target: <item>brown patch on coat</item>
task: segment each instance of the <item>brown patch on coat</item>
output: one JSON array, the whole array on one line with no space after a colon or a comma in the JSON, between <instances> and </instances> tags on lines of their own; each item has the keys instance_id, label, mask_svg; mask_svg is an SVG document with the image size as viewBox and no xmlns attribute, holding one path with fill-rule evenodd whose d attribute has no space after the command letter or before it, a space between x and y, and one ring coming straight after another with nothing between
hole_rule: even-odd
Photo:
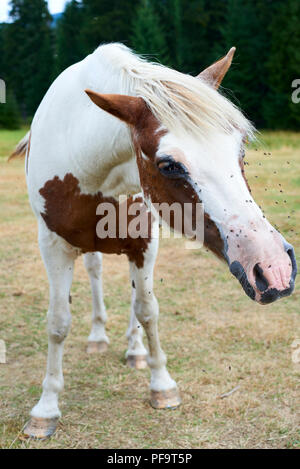
<instances>
[{"instance_id":1,"label":"brown patch on coat","mask_svg":"<svg viewBox=\"0 0 300 469\"><path fill-rule=\"evenodd\" d=\"M132 129L132 138L134 146L136 151L137 157L141 156L141 150L149 158L154 162L159 145L160 139L169 132L166 129L160 128L161 126L159 122L143 100L144 105L140 108L140 118L137 122Z\"/></svg>"},{"instance_id":2,"label":"brown patch on coat","mask_svg":"<svg viewBox=\"0 0 300 469\"><path fill-rule=\"evenodd\" d=\"M148 224L148 232L146 238L139 237L135 239L129 236L122 238L119 235L119 221L121 205L112 197L106 197L100 192L93 195L81 193L78 179L68 172L62 180L57 176L46 182L39 192L45 200L45 211L41 214L46 223L48 228L60 236L73 246L81 249L83 253L98 251L105 253L126 254L130 261L134 262L139 268L143 266L144 260L144 254L151 239L151 214L147 212L147 209L142 198L137 196L133 201L133 197L128 198L127 203L127 211L134 201L141 204L141 214L143 222ZM115 207L116 215L116 238L108 238L100 239L97 235L96 228L98 223L104 215L97 215L96 211L99 204L109 202ZM127 228L134 216L127 213L127 219L128 223Z\"/></svg>"},{"instance_id":3,"label":"brown patch on coat","mask_svg":"<svg viewBox=\"0 0 300 469\"><path fill-rule=\"evenodd\" d=\"M224 241L218 228L214 221L210 218L209 214L205 213L204 216L204 221L205 225L204 230L204 246L208 248L218 257L223 260L225 260L224 253Z\"/></svg>"}]
</instances>

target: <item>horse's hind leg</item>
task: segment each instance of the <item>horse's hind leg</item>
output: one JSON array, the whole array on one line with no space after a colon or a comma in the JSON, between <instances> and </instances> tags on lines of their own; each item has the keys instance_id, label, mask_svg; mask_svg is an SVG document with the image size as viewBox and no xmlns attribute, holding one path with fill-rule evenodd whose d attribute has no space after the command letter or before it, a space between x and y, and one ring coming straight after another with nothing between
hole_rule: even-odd
<instances>
[{"instance_id":1,"label":"horse's hind leg","mask_svg":"<svg viewBox=\"0 0 300 469\"><path fill-rule=\"evenodd\" d=\"M151 396L150 403L155 408L172 408L177 407L180 403L180 399L176 383L170 376L166 368L166 357L160 346L158 331L158 320L159 310L158 303L153 292L153 272L157 251L158 240L153 238L144 254L144 264L142 268L138 268L132 261L130 265L131 274L135 284L136 294L134 305L135 315L144 328L147 336L149 347L149 353L147 357L147 362L151 371L151 379L150 384Z\"/></svg>"},{"instance_id":2,"label":"horse's hind leg","mask_svg":"<svg viewBox=\"0 0 300 469\"><path fill-rule=\"evenodd\" d=\"M49 306L47 318L48 320L48 354L46 375L43 384L43 391L40 399L31 412L31 418L24 430L26 436L37 438L44 438L53 434L56 428L61 413L58 406L58 396L64 385L62 366L63 345L71 324L71 317L69 305L69 294L72 282L74 261L76 257L75 251L67 246L62 240L48 230L41 221L39 233L39 242L41 254L44 261L48 276L49 282Z\"/></svg>"},{"instance_id":3,"label":"horse's hind leg","mask_svg":"<svg viewBox=\"0 0 300 469\"><path fill-rule=\"evenodd\" d=\"M88 340L87 353L101 353L106 351L109 343L109 340L105 332L105 325L107 318L106 310L103 299L102 282L102 254L98 252L93 252L84 254L84 263L89 275L92 293L92 303L93 307L92 312L92 328Z\"/></svg>"},{"instance_id":4,"label":"horse's hind leg","mask_svg":"<svg viewBox=\"0 0 300 469\"><path fill-rule=\"evenodd\" d=\"M146 359L147 355L147 351L143 343L143 329L141 325L137 319L135 313L136 293L136 289L133 277L132 280L132 291L131 312L129 326L126 334L128 341L128 349L125 356L129 367L138 369L142 369L147 367L147 363Z\"/></svg>"}]
</instances>

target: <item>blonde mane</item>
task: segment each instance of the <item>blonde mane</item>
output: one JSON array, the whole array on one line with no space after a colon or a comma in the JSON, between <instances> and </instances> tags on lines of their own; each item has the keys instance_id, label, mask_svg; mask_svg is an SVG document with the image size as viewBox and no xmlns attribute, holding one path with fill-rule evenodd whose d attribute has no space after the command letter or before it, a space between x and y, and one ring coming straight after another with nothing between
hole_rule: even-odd
<instances>
[{"instance_id":1,"label":"blonde mane","mask_svg":"<svg viewBox=\"0 0 300 469\"><path fill-rule=\"evenodd\" d=\"M149 62L145 58L134 53L124 45L115 43L100 46L94 53L104 60L120 74L124 94L130 94L143 98L161 124L172 132L177 133L181 131L190 132L201 138L205 139L219 131L230 133L237 128L251 139L254 135L254 127L236 106L201 79L184 74L157 63Z\"/></svg>"}]
</instances>

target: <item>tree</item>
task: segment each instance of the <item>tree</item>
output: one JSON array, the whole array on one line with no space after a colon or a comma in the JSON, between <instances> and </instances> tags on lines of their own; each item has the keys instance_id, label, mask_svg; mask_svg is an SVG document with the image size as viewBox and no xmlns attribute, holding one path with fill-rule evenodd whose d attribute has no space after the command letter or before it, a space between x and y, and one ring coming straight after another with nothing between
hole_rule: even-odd
<instances>
[{"instance_id":1,"label":"tree","mask_svg":"<svg viewBox=\"0 0 300 469\"><path fill-rule=\"evenodd\" d=\"M58 74L72 64L77 62L82 59L85 55L83 51L81 32L80 33L83 22L83 18L84 18L82 6L77 0L73 0L67 4L62 16L57 22L56 41L56 71Z\"/></svg>"},{"instance_id":2,"label":"tree","mask_svg":"<svg viewBox=\"0 0 300 469\"><path fill-rule=\"evenodd\" d=\"M32 115L35 111L48 88L53 78L53 42L51 26L51 17L48 11L46 0L10 0L11 8L10 15L12 22L7 29L6 33L5 50L4 54L7 65L7 76L8 84L14 91L17 99L21 106L23 115Z\"/></svg>"},{"instance_id":3,"label":"tree","mask_svg":"<svg viewBox=\"0 0 300 469\"><path fill-rule=\"evenodd\" d=\"M7 129L12 130L20 128L20 124L21 122L19 110L17 104L17 102L13 93L11 90L8 90L6 94L6 103L0 104L0 128L4 128Z\"/></svg>"},{"instance_id":4,"label":"tree","mask_svg":"<svg viewBox=\"0 0 300 469\"><path fill-rule=\"evenodd\" d=\"M222 85L231 89L237 99L238 103L250 119L254 121L257 126L264 126L261 104L265 98L268 89L267 84L265 68L266 59L269 48L269 44L268 31L265 22L270 19L271 10L267 15L262 15L260 9L262 5L259 0L229 0L226 15L227 20L224 26L221 30L222 34L222 40L220 44L218 56L220 57L233 46L237 46L237 51L235 55L233 64ZM270 4L269 0L265 0L265 5Z\"/></svg>"},{"instance_id":5,"label":"tree","mask_svg":"<svg viewBox=\"0 0 300 469\"><path fill-rule=\"evenodd\" d=\"M184 63L183 51L182 11L182 0L151 0L152 7L155 12L159 24L163 26L163 32L167 49L167 53L169 65L181 71Z\"/></svg>"},{"instance_id":6,"label":"tree","mask_svg":"<svg viewBox=\"0 0 300 469\"><path fill-rule=\"evenodd\" d=\"M178 70L182 70L184 58L183 43L183 34L182 27L183 29L182 20L181 0L172 0L172 9L173 13L172 18L172 23L174 30L174 36L175 62L175 66Z\"/></svg>"},{"instance_id":7,"label":"tree","mask_svg":"<svg viewBox=\"0 0 300 469\"><path fill-rule=\"evenodd\" d=\"M206 44L206 53L204 54L205 60L205 67L208 66L214 62L219 58L225 55L227 51L224 44L223 40L222 31L224 27L228 20L228 14L227 16L228 6L228 0L215 0L212 3L211 0L205 0L204 4L204 8L207 14L206 19L205 31L204 36L204 41ZM240 13L243 14L242 10Z\"/></svg>"},{"instance_id":8,"label":"tree","mask_svg":"<svg viewBox=\"0 0 300 469\"><path fill-rule=\"evenodd\" d=\"M136 5L136 0L82 0L84 20L82 28L82 36L84 51L85 55L91 52L102 43L117 42L128 44L131 33L131 16L135 9Z\"/></svg>"},{"instance_id":9,"label":"tree","mask_svg":"<svg viewBox=\"0 0 300 469\"><path fill-rule=\"evenodd\" d=\"M267 61L266 68L267 76L270 87L267 97L263 105L263 111L267 126L276 129L294 128L299 130L300 120L300 105L292 102L291 96L292 92L292 83L296 78L300 78L299 74L300 70L300 5L298 0L285 0L278 3L270 25L270 31L271 45L269 57Z\"/></svg>"},{"instance_id":10,"label":"tree","mask_svg":"<svg viewBox=\"0 0 300 469\"><path fill-rule=\"evenodd\" d=\"M166 64L168 61L168 55L166 43L163 31L159 21L159 18L155 11L155 10L150 1L143 0L137 9L135 18L133 22L132 29L131 44L135 51L142 54L145 54L154 56Z\"/></svg>"},{"instance_id":11,"label":"tree","mask_svg":"<svg viewBox=\"0 0 300 469\"><path fill-rule=\"evenodd\" d=\"M5 79L5 69L4 52L5 42L4 44L5 38L5 33L6 25L4 24L0 24L0 79Z\"/></svg>"},{"instance_id":12,"label":"tree","mask_svg":"<svg viewBox=\"0 0 300 469\"><path fill-rule=\"evenodd\" d=\"M199 73L201 67L201 63L204 64L208 48L205 39L205 31L207 26L208 14L205 8L205 0L151 0L163 26L164 30L170 64L180 71L195 74Z\"/></svg>"}]
</instances>

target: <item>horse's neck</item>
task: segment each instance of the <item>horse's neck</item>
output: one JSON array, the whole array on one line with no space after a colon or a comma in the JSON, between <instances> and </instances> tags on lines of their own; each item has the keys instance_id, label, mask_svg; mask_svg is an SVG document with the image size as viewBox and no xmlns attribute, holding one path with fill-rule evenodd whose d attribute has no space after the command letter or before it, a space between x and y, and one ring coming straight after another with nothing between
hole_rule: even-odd
<instances>
[{"instance_id":1,"label":"horse's neck","mask_svg":"<svg viewBox=\"0 0 300 469\"><path fill-rule=\"evenodd\" d=\"M103 93L124 93L120 78L92 55L81 62L68 69L53 83L36 114L33 124L33 134L39 134L44 147L55 153L47 157L55 161L57 173L71 172L79 179L81 188L85 192L96 192L100 190L107 195L115 196L121 193L138 192L140 187L137 167L131 141L131 136L127 125L98 108L87 96L83 91L87 88ZM55 146L53 148L53 135L56 135Z\"/></svg>"},{"instance_id":2,"label":"horse's neck","mask_svg":"<svg viewBox=\"0 0 300 469\"><path fill-rule=\"evenodd\" d=\"M76 153L76 163L88 177L92 190L100 190L107 195L117 195L121 193L131 192L139 190L139 179L135 156L132 145L130 132L128 126L114 117L98 108L94 103L89 102L84 114L79 117L76 124L78 131L76 135L80 136ZM120 77L115 75L106 65L93 61L94 57L90 56L90 64L88 59L83 67L83 74L87 74L85 87L103 93L125 93L129 91L122 88ZM95 69L92 68L95 63Z\"/></svg>"},{"instance_id":3,"label":"horse's neck","mask_svg":"<svg viewBox=\"0 0 300 469\"><path fill-rule=\"evenodd\" d=\"M137 166L135 160L135 155L132 146L130 132L126 125L102 111L98 109L92 104L95 108L97 115L87 130L81 133L82 139L78 141L77 147L74 153L74 162L83 175L81 179L81 185L83 190L92 191L100 190L107 195L115 196L121 193L132 192L132 183L135 190L139 182Z\"/></svg>"}]
</instances>

